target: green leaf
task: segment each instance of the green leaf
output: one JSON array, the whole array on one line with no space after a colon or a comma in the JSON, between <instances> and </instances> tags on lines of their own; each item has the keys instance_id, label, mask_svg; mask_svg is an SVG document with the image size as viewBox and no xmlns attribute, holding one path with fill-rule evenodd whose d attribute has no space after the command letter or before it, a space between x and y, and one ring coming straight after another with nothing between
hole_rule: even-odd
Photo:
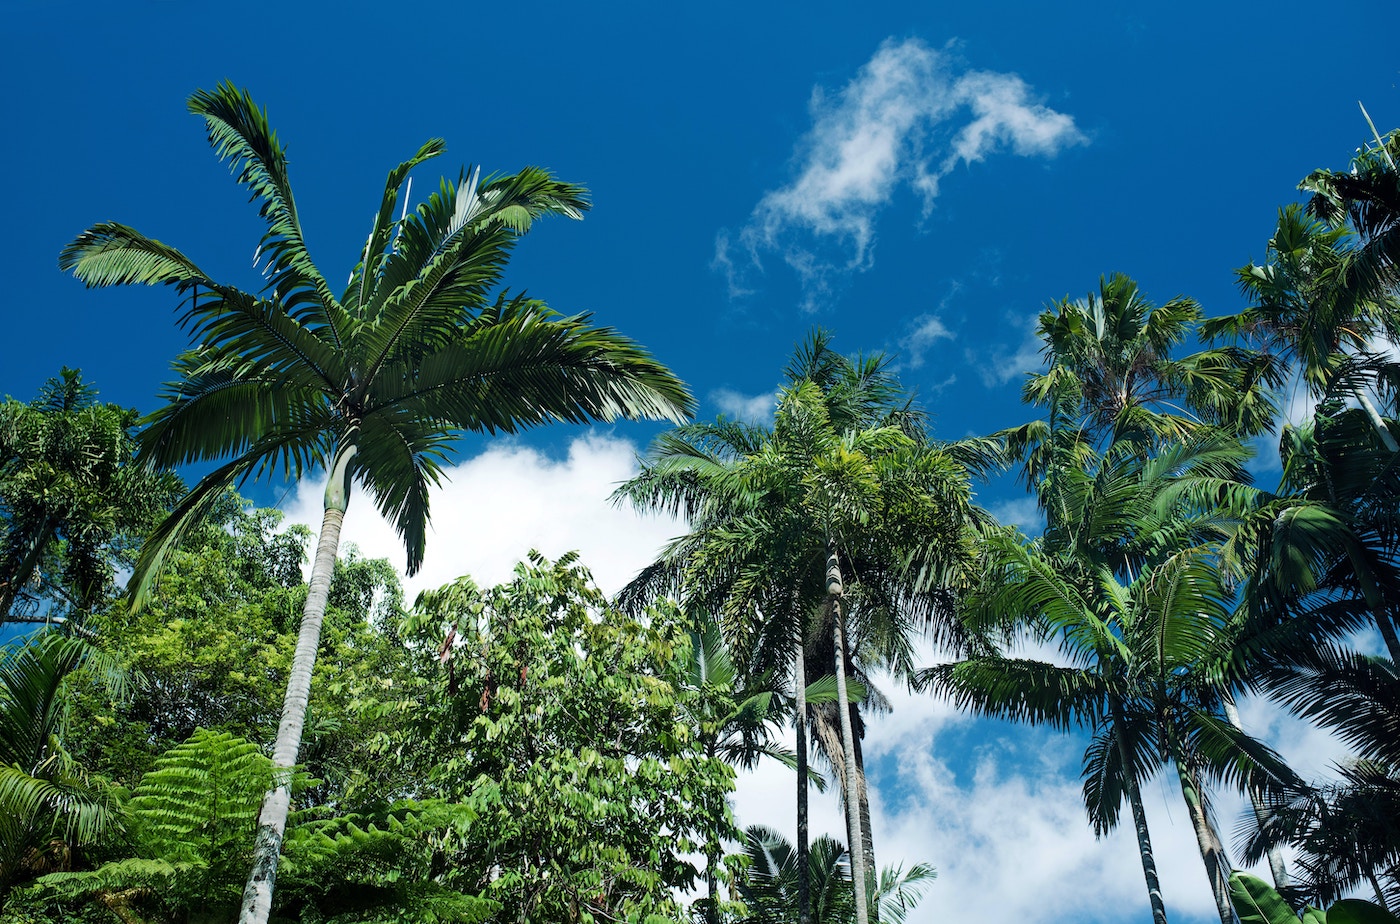
<instances>
[{"instance_id":1,"label":"green leaf","mask_svg":"<svg viewBox=\"0 0 1400 924\"><path fill-rule=\"evenodd\" d=\"M1242 924L1296 924L1297 918L1294 912L1279 893L1263 880L1240 872L1233 872L1229 881L1230 900Z\"/></svg>"},{"instance_id":2,"label":"green leaf","mask_svg":"<svg viewBox=\"0 0 1400 924\"><path fill-rule=\"evenodd\" d=\"M1373 903L1357 899L1343 899L1333 904L1327 911L1326 924L1398 924L1400 918L1377 905Z\"/></svg>"}]
</instances>

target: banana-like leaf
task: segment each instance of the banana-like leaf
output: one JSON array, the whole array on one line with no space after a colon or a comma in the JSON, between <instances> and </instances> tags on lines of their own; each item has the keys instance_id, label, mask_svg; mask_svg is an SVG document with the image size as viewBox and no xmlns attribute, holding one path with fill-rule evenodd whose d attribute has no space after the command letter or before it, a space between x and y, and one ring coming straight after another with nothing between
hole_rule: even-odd
<instances>
[{"instance_id":1,"label":"banana-like leaf","mask_svg":"<svg viewBox=\"0 0 1400 924\"><path fill-rule=\"evenodd\" d=\"M1276 890L1266 882L1256 877L1236 871L1230 876L1229 883L1230 900L1242 924L1297 924L1298 918L1293 910Z\"/></svg>"}]
</instances>

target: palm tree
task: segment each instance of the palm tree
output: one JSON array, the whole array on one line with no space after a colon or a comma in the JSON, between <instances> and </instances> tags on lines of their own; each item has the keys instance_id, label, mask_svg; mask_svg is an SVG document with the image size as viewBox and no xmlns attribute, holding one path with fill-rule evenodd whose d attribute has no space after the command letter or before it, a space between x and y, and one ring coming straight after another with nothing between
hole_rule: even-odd
<instances>
[{"instance_id":1,"label":"palm tree","mask_svg":"<svg viewBox=\"0 0 1400 924\"><path fill-rule=\"evenodd\" d=\"M791 845L779 832L761 825L746 828L746 850L750 863L741 891L750 912L745 924L782 924L794 920L796 908L795 881L797 877L796 854ZM809 877L815 885L816 899L813 917L814 924L846 924L854 918L854 899L845 846L828 837L822 837L813 845L808 866ZM886 867L881 871L875 897L880 907L880 918L890 924L903 924L936 877L935 869L920 862L905 870L901 867Z\"/></svg>"},{"instance_id":2,"label":"palm tree","mask_svg":"<svg viewBox=\"0 0 1400 924\"><path fill-rule=\"evenodd\" d=\"M1344 375L1350 356L1370 350L1373 340L1383 335L1395 336L1396 303L1393 292L1348 286L1345 281L1355 245L1353 232L1344 227L1332 227L1308 217L1296 203L1280 210L1276 231L1269 241L1263 265L1252 263L1236 271L1239 287L1252 304L1237 314L1210 319L1202 325L1202 336L1210 340L1235 339L1292 362L1309 392L1320 398L1338 383L1361 405L1389 452L1397 452L1397 442L1367 394L1366 383Z\"/></svg>"},{"instance_id":3,"label":"palm tree","mask_svg":"<svg viewBox=\"0 0 1400 924\"><path fill-rule=\"evenodd\" d=\"M316 466L328 471L323 522L273 760L276 784L264 802L241 922L266 922L315 658L339 536L352 482L359 481L404 539L410 575L422 564L430 491L452 440L465 431L508 432L557 420L577 422L643 417L682 418L693 406L686 387L636 345L609 329L591 327L587 316L562 317L524 296L490 298L516 242L543 215L578 217L587 206L584 190L531 167L516 174L482 178L479 169L448 182L415 209L399 211L400 188L414 167L444 151L442 140L431 140L390 173L369 236L346 288L338 299L308 253L290 186L285 151L249 94L228 83L192 95L188 108L204 119L210 143L252 193L270 227L258 247L267 286L256 295L211 279L185 254L112 221L93 226L64 249L59 264L90 286L171 284L184 301L183 322L196 345L174 362L180 378L164 392L169 404L149 417L140 437L140 459L153 468L231 458L197 484L149 539L131 581L133 601L139 606L170 549L231 482L280 469L295 477Z\"/></svg>"},{"instance_id":4,"label":"palm tree","mask_svg":"<svg viewBox=\"0 0 1400 924\"><path fill-rule=\"evenodd\" d=\"M77 764L63 746L65 708L64 685L69 675L82 668L99 679L117 696L124 690L125 678L115 663L86 642L51 629L24 644L0 648L0 903L17 880L63 866L67 851L93 843L118 815L118 808L105 783Z\"/></svg>"},{"instance_id":5,"label":"palm tree","mask_svg":"<svg viewBox=\"0 0 1400 924\"><path fill-rule=\"evenodd\" d=\"M838 421L856 422L869 413L862 408L891 406L860 387L861 377L877 382L884 363L846 362L845 387L824 389L809 377L793 381L782 393L772 431L725 422L687 427L666 435L654 445L641 473L616 494L640 506L689 516L692 532L674 543L625 593L640 599L668 590L719 613L735 647L757 663L776 654L770 663L791 662L798 699L799 762L805 759L806 645L822 625L830 626L842 747L840 759L856 880L867 883L867 844L858 794L863 787L863 768L856 765L850 702L850 617L868 621L884 616L910 625L945 614L941 597L932 588L959 563L969 506L966 473L948 453L921 446L900 426L914 417L907 406L896 407L883 425L838 428ZM826 374L842 370L820 333L795 365ZM799 768L799 860L803 852L804 788ZM857 918L863 923L868 913L866 894L857 894Z\"/></svg>"},{"instance_id":6,"label":"palm tree","mask_svg":"<svg viewBox=\"0 0 1400 924\"><path fill-rule=\"evenodd\" d=\"M1280 447L1285 470L1279 490L1244 525L1251 556L1245 590L1253 649L1271 647L1275 654L1305 654L1315 643L1335 640L1371 624L1378 629L1393 663L1400 663L1400 643L1395 630L1400 613L1400 457L1385 450L1363 412L1343 409L1338 401L1325 401L1310 424L1286 428Z\"/></svg>"},{"instance_id":7,"label":"palm tree","mask_svg":"<svg viewBox=\"0 0 1400 924\"><path fill-rule=\"evenodd\" d=\"M1061 440L1070 436L1098 449L1115 440L1133 440L1145 445L1164 439L1179 439L1209 426L1222 426L1248 437L1270 428L1276 411L1268 390L1278 383L1276 365L1270 358L1232 347L1202 350L1177 359L1172 356L1202 320L1202 309L1194 300L1179 296L1157 307L1145 298L1135 281L1121 273L1100 279L1098 290L1079 300L1064 298L1040 313L1037 328L1049 369L1029 375L1022 394L1026 403L1047 408L1051 418L1002 432L1015 456L1026 460L1028 483L1035 483L1048 466L1053 432Z\"/></svg>"},{"instance_id":8,"label":"palm tree","mask_svg":"<svg viewBox=\"0 0 1400 924\"><path fill-rule=\"evenodd\" d=\"M1394 295L1400 287L1400 171L1395 160L1400 156L1400 131L1392 131L1382 139L1371 124L1377 144L1360 149L1345 171L1316 170L1307 176L1298 188L1312 194L1307 206L1311 214L1335 227L1348 226L1357 234L1357 246L1349 253L1340 282L1343 288L1375 298ZM1392 340L1396 339L1396 321L1391 319L1389 330Z\"/></svg>"},{"instance_id":9,"label":"palm tree","mask_svg":"<svg viewBox=\"0 0 1400 924\"><path fill-rule=\"evenodd\" d=\"M1219 438L1167 447L1149 458L1133 443L1114 443L1091 470L1065 469L1049 485L1057 517L1043 538L1031 543L1008 531L986 538L989 571L969 604L969 619L995 626L1011 620L1058 644L1071 666L991 654L921 671L919 682L982 714L1062 729L1086 727L1094 733L1084 761L1084 802L1097 835L1114 828L1124 799L1131 807L1154 921L1166 921L1139 784L1162 764L1174 765L1223 924L1233 921L1228 896L1229 865L1209 811L1205 782L1282 786L1295 780L1274 753L1242 733L1223 716L1217 666L1231 653L1229 596L1217 549L1223 534L1218 511L1194 508L1194 496L1215 493L1236 474L1246 454L1235 440Z\"/></svg>"}]
</instances>

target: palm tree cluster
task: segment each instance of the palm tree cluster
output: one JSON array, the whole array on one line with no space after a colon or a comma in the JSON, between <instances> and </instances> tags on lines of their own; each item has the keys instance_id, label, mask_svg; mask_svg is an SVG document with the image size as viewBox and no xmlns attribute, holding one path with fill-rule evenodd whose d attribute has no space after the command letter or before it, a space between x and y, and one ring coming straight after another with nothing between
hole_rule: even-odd
<instances>
[{"instance_id":1,"label":"palm tree cluster","mask_svg":"<svg viewBox=\"0 0 1400 924\"><path fill-rule=\"evenodd\" d=\"M872 713L889 707L877 680L944 697L968 712L1082 735L1083 808L1097 836L1130 813L1154 924L1169 920L1141 792L1160 773L1179 788L1221 924L1250 919L1239 903L1274 899L1237 874L1214 807L1225 790L1251 802L1236 857L1269 861L1282 908L1329 904L1361 887L1383 908L1400 908L1400 454L1396 419L1400 385L1400 131L1360 150L1348 170L1307 176L1307 204L1282 208L1264 261L1236 271L1246 309L1211 319L1185 296L1155 306L1127 275L1106 275L1085 298L1052 302L1037 320L1044 362L1022 389L1036 419L981 438L941 441L883 354L845 356L817 329L793 353L768 420L687 422L696 404L675 375L623 335L501 288L509 255L539 218L582 218L587 192L536 167L498 176L467 168L415 206L408 175L444 149L433 139L391 171L347 285L336 294L306 248L282 144L248 93L227 83L189 98L215 152L257 202L268 227L255 256L265 284L255 292L211 278L182 252L113 221L96 224L63 249L59 265L89 286L170 285L191 338L159 410L145 418L100 404L67 369L36 404L0 407L0 616L8 620L43 595L64 600L65 629L0 654L0 895L37 876L69 900L97 894L125 921L151 901L153 881L217 870L219 901L251 924L274 916L285 840L294 884L352 854L376 870L379 901L436 902L422 919L486 920L502 902L443 886L476 818L516 819L499 794L508 775L528 794L543 760L574 768L552 795L618 821L587 769L537 752L549 742L576 741L584 719L556 697L498 721L491 709L560 683L528 651L548 638L578 657L577 674L638 700L635 718L697 782L685 807L660 795L664 775L620 744L630 729L601 693L588 706L617 739L606 759L636 775L644 803L681 819L674 854L704 855L704 893L692 913L710 923L903 921L933 879L933 867L879 868L862 740ZM417 657L432 680L376 677L381 696L356 703L380 752L417 769L442 792L421 801L402 783L362 810L291 821L295 786L335 787L304 773L312 676L326 643L341 528L353 485L364 489L403 538L409 575L423 564L431 491L461 435L622 418L671 420L613 501L682 518L687 528L611 602L589 588L573 559L521 569L511 587L486 592L466 578L424 597L398 630L376 627L393 659ZM146 531L129 583L129 616L153 600L159 579L239 483L280 472L298 478L327 473L323 521L291 652L279 722L266 758L240 737L205 728L160 758L127 805L66 750L63 697L73 677L101 678L116 703L125 694L120 667L84 629L132 532ZM1302 780L1275 749L1242 727L1238 700L1261 696L1333 733L1353 753L1330 782ZM722 801L733 772L767 757L795 769L796 841L754 825L727 859L725 838L740 836ZM567 874L531 832L529 888L584 882L556 906L581 919L663 879L609 855L622 875ZM973 481L1016 468L1045 524L1034 537L1000 523L974 503ZM636 675L614 679L549 627L558 623L629 653ZM234 793L205 852L154 856L214 828L170 821L223 791ZM810 832L809 787L824 789L828 769L844 810L845 842ZM126 822L139 856L100 865L81 852ZM1283 475L1274 491L1254 484L1247 463L1276 432ZM209 471L184 497L165 505L172 467L197 463ZM504 728L525 736L496 765L468 765ZM1280 426L1280 405L1291 387L1316 401L1307 419ZM497 896L515 884L501 856L488 856L481 875ZM423 888L383 864L410 854ZM607 743L575 747L569 759L603 762ZM671 645L667 613L685 621L690 644ZM682 884L703 874L676 861L663 880ZM951 660L921 665L923 641ZM450 756L429 767L415 748ZM796 749L779 743L790 722Z\"/></svg>"}]
</instances>

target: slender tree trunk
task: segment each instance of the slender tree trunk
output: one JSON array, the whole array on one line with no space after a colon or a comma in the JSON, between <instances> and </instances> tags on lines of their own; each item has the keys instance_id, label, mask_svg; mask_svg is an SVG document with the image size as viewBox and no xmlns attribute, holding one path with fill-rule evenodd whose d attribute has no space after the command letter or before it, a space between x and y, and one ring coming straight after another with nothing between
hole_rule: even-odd
<instances>
[{"instance_id":1,"label":"slender tree trunk","mask_svg":"<svg viewBox=\"0 0 1400 924\"><path fill-rule=\"evenodd\" d=\"M1400 665L1400 640L1397 636L1395 626L1387 607L1382 607L1376 611L1376 622L1393 664Z\"/></svg>"},{"instance_id":2,"label":"slender tree trunk","mask_svg":"<svg viewBox=\"0 0 1400 924\"><path fill-rule=\"evenodd\" d=\"M809 861L808 756L806 717L807 708L806 693L804 618L798 607L793 672L794 681L797 772L797 817L796 821L799 924L811 924L810 867Z\"/></svg>"},{"instance_id":3,"label":"slender tree trunk","mask_svg":"<svg viewBox=\"0 0 1400 924\"><path fill-rule=\"evenodd\" d=\"M1392 453L1400 452L1400 447L1389 430L1385 422L1362 387L1352 389L1352 393L1369 419L1386 448Z\"/></svg>"},{"instance_id":4,"label":"slender tree trunk","mask_svg":"<svg viewBox=\"0 0 1400 924\"><path fill-rule=\"evenodd\" d=\"M873 834L867 777L864 765L861 735L853 733L852 742L856 774L855 787L862 840L864 848L867 875L871 878L872 884L878 883L878 867L875 860L873 845ZM871 901L869 908L869 913L872 924L879 924L879 910L878 901ZM858 703L851 703L848 707L853 728L859 720ZM851 664L849 650L847 656L847 665Z\"/></svg>"},{"instance_id":5,"label":"slender tree trunk","mask_svg":"<svg viewBox=\"0 0 1400 924\"><path fill-rule=\"evenodd\" d=\"M1276 889L1283 890L1289 883L1287 869L1280 846L1272 843L1266 851L1271 873ZM1261 800L1258 787L1250 787L1249 794L1252 808L1257 822L1262 828L1268 817L1268 812ZM1226 718L1237 731L1243 731L1240 715L1232 696L1227 692L1223 699Z\"/></svg>"},{"instance_id":6,"label":"slender tree trunk","mask_svg":"<svg viewBox=\"0 0 1400 924\"><path fill-rule=\"evenodd\" d=\"M245 887L239 924L266 924L270 914L278 861L290 805L291 779L297 759L309 698L311 681L343 520L349 497L349 466L357 450L353 443L339 450L333 461L325 494L323 520L278 732L273 753L273 785L264 798L259 816L251 871Z\"/></svg>"},{"instance_id":7,"label":"slender tree trunk","mask_svg":"<svg viewBox=\"0 0 1400 924\"><path fill-rule=\"evenodd\" d=\"M860 736L854 735L856 774L854 785L848 780L840 729L834 709L830 712L822 708L814 710L815 719L814 723L818 746L829 758L839 783L846 826L847 843L857 842L851 833L849 814L844 811L846 795L854 790L859 808L861 843L865 844L866 866L868 872L876 869L872 847L873 843L867 785ZM872 901L869 905L872 924L878 924L878 902ZM853 728L858 714L852 710Z\"/></svg>"},{"instance_id":8,"label":"slender tree trunk","mask_svg":"<svg viewBox=\"0 0 1400 924\"><path fill-rule=\"evenodd\" d=\"M1368 882L1372 886L1376 901L1380 908L1388 912L1390 911L1389 905L1386 899L1385 893L1380 883L1375 874L1374 868L1368 867L1365 873Z\"/></svg>"},{"instance_id":9,"label":"slender tree trunk","mask_svg":"<svg viewBox=\"0 0 1400 924\"><path fill-rule=\"evenodd\" d=\"M1121 732L1125 725L1120 704L1115 696L1111 701L1113 720L1116 726L1114 733L1134 821L1139 850L1154 924L1167 924L1167 919L1139 785L1131 770L1130 756Z\"/></svg>"},{"instance_id":10,"label":"slender tree trunk","mask_svg":"<svg viewBox=\"0 0 1400 924\"><path fill-rule=\"evenodd\" d=\"M718 867L721 859L719 846L717 841L715 846L707 850L706 863L706 877L708 900L705 912L705 918L708 924L719 924L718 901ZM714 735L708 736L705 745L706 759L712 761L715 757L717 738L717 731Z\"/></svg>"},{"instance_id":11,"label":"slender tree trunk","mask_svg":"<svg viewBox=\"0 0 1400 924\"><path fill-rule=\"evenodd\" d=\"M1194 774L1187 768L1179 755L1173 755L1182 792L1186 803L1217 909L1222 924L1234 924L1235 918L1233 908L1229 898L1229 885L1230 865L1219 837L1209 819L1200 788Z\"/></svg>"},{"instance_id":12,"label":"slender tree trunk","mask_svg":"<svg viewBox=\"0 0 1400 924\"><path fill-rule=\"evenodd\" d=\"M854 754L854 738L848 703L845 648L845 612L842 604L844 591L835 541L829 536L827 542L827 591L832 613L835 636L838 707L847 780L853 782L857 777ZM868 904L869 884L865 861L865 850L862 841L858 802L854 792L848 790L845 795L849 831L852 839L849 852L854 890L856 924L869 924Z\"/></svg>"}]
</instances>

